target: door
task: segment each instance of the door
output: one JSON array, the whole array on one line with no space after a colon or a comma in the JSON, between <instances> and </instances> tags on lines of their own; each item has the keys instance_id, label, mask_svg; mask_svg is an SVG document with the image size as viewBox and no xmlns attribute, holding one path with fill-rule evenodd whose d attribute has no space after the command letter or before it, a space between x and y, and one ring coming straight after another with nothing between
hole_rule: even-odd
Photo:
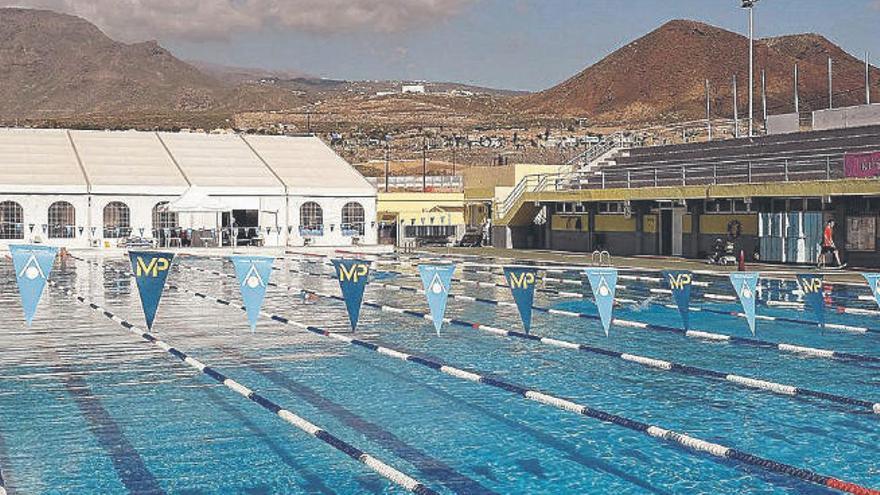
<instances>
[{"instance_id":1,"label":"door","mask_svg":"<svg viewBox=\"0 0 880 495\"><path fill-rule=\"evenodd\" d=\"M760 254L762 260L772 262L784 262L784 238L782 234L783 217L783 213L761 213L759 217L759 230Z\"/></svg>"},{"instance_id":2,"label":"door","mask_svg":"<svg viewBox=\"0 0 880 495\"><path fill-rule=\"evenodd\" d=\"M672 238L673 240L673 213L671 209L660 210L660 254L666 256L671 256L673 253Z\"/></svg>"},{"instance_id":3,"label":"door","mask_svg":"<svg viewBox=\"0 0 880 495\"><path fill-rule=\"evenodd\" d=\"M671 221L672 219L671 242L671 256L682 256L683 227L683 217L686 212L686 208L680 207L672 209Z\"/></svg>"}]
</instances>

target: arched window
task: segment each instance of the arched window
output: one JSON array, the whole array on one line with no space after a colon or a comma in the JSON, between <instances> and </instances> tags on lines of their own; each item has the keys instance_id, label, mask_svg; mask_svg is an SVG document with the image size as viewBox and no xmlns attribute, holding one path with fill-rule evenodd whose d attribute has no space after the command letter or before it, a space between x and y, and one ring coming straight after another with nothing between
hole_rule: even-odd
<instances>
[{"instance_id":1,"label":"arched window","mask_svg":"<svg viewBox=\"0 0 880 495\"><path fill-rule=\"evenodd\" d=\"M71 238L75 237L75 209L73 205L65 201L58 201L51 204L48 210L48 234L49 238Z\"/></svg>"},{"instance_id":2,"label":"arched window","mask_svg":"<svg viewBox=\"0 0 880 495\"><path fill-rule=\"evenodd\" d=\"M341 226L343 235L356 235L363 236L365 231L365 225L364 227L365 217L364 209L361 204L354 202L345 204L342 210L342 224Z\"/></svg>"},{"instance_id":3,"label":"arched window","mask_svg":"<svg viewBox=\"0 0 880 495\"><path fill-rule=\"evenodd\" d=\"M309 201L303 204L300 209L300 224L301 230L316 231L323 230L323 211L321 207L318 203Z\"/></svg>"},{"instance_id":4,"label":"arched window","mask_svg":"<svg viewBox=\"0 0 880 495\"><path fill-rule=\"evenodd\" d=\"M129 236L131 230L130 217L130 212L129 208L125 203L119 202L110 202L104 208L103 212L104 238L117 238Z\"/></svg>"},{"instance_id":5,"label":"arched window","mask_svg":"<svg viewBox=\"0 0 880 495\"><path fill-rule=\"evenodd\" d=\"M0 239L24 239L23 209L19 204L13 201L4 201L0 203Z\"/></svg>"},{"instance_id":6,"label":"arched window","mask_svg":"<svg viewBox=\"0 0 880 495\"><path fill-rule=\"evenodd\" d=\"M168 204L168 202L159 202L153 207L152 214L152 227L154 230L169 229L174 229L178 228L178 215L176 212L160 211L161 207Z\"/></svg>"}]
</instances>

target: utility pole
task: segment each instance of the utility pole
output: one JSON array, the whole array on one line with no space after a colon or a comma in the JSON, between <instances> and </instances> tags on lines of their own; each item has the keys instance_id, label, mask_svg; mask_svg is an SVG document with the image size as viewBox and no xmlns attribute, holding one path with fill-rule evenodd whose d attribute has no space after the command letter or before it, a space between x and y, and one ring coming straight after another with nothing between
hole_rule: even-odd
<instances>
[{"instance_id":1,"label":"utility pole","mask_svg":"<svg viewBox=\"0 0 880 495\"><path fill-rule=\"evenodd\" d=\"M385 145L385 193L389 192L389 144L386 138Z\"/></svg>"},{"instance_id":2,"label":"utility pole","mask_svg":"<svg viewBox=\"0 0 880 495\"><path fill-rule=\"evenodd\" d=\"M798 72L798 67L797 62L794 66L794 110L799 116L799 100L798 81L799 77Z\"/></svg>"},{"instance_id":3,"label":"utility pole","mask_svg":"<svg viewBox=\"0 0 880 495\"><path fill-rule=\"evenodd\" d=\"M768 116L767 111L766 81L766 74L764 69L762 69L761 74L761 80L762 102L762 111L764 126L766 131L766 125Z\"/></svg>"},{"instance_id":4,"label":"utility pole","mask_svg":"<svg viewBox=\"0 0 880 495\"><path fill-rule=\"evenodd\" d=\"M423 135L422 157L423 165L423 187L422 192L426 192L427 188L426 182L427 172L426 149L427 149L426 140L425 136Z\"/></svg>"},{"instance_id":5,"label":"utility pole","mask_svg":"<svg viewBox=\"0 0 880 495\"><path fill-rule=\"evenodd\" d=\"M749 118L748 133L749 137L753 137L753 104L754 82L754 9L754 5L758 0L742 0L742 7L748 9L749 19L749 106Z\"/></svg>"},{"instance_id":6,"label":"utility pole","mask_svg":"<svg viewBox=\"0 0 880 495\"><path fill-rule=\"evenodd\" d=\"M453 178L455 177L456 167L456 160L457 140L457 136L453 134L453 139L452 160L452 174Z\"/></svg>"},{"instance_id":7,"label":"utility pole","mask_svg":"<svg viewBox=\"0 0 880 495\"><path fill-rule=\"evenodd\" d=\"M870 58L870 53L866 50L865 57L865 78L866 100L866 104L871 105L870 79L870 66L869 62Z\"/></svg>"},{"instance_id":8,"label":"utility pole","mask_svg":"<svg viewBox=\"0 0 880 495\"><path fill-rule=\"evenodd\" d=\"M739 136L739 128L738 109L737 86L737 79L734 73L733 80L733 98L734 120L734 127L735 125L734 133L736 138L740 137Z\"/></svg>"},{"instance_id":9,"label":"utility pole","mask_svg":"<svg viewBox=\"0 0 880 495\"><path fill-rule=\"evenodd\" d=\"M832 61L831 57L828 57L828 108L833 110L833 86L832 65Z\"/></svg>"},{"instance_id":10,"label":"utility pole","mask_svg":"<svg viewBox=\"0 0 880 495\"><path fill-rule=\"evenodd\" d=\"M706 98L706 115L708 136L708 140L711 141L712 139L711 108L710 95L710 84L707 78L705 82Z\"/></svg>"}]
</instances>

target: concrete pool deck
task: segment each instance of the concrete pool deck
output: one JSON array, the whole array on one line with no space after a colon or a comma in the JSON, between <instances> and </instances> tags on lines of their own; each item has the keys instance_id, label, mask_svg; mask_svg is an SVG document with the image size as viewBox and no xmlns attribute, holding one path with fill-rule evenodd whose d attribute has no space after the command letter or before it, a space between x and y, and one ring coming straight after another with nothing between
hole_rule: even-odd
<instances>
[{"instance_id":1,"label":"concrete pool deck","mask_svg":"<svg viewBox=\"0 0 880 495\"><path fill-rule=\"evenodd\" d=\"M564 263L587 266L592 264L592 253L584 253L538 250L504 249L487 247L475 248L443 247L445 248L425 248L420 251L426 253L480 256L495 258L510 258L522 261ZM612 267L652 270L661 270L670 269L717 273L721 275L737 271L736 265L726 266L709 264L705 261L675 257L647 256L636 256L632 257L612 257ZM828 270L820 271L809 265L790 265L759 263L746 263L746 270L759 272L781 278L794 279L796 273L822 273L829 282L865 284L865 280L857 270L849 268L842 270Z\"/></svg>"}]
</instances>

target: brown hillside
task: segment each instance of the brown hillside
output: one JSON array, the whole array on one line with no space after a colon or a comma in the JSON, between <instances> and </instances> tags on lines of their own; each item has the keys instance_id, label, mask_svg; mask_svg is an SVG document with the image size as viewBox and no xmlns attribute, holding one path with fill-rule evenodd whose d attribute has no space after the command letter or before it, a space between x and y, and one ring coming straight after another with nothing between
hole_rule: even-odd
<instances>
[{"instance_id":1,"label":"brown hillside","mask_svg":"<svg viewBox=\"0 0 880 495\"><path fill-rule=\"evenodd\" d=\"M744 36L696 21L676 20L619 49L570 79L548 90L521 98L516 107L531 113L590 117L599 122L643 123L661 121L699 119L705 117L705 80L709 79L712 88L713 116L732 118L732 76L737 74L740 116L745 118L748 106L748 40ZM801 111L827 106L827 56L834 58L835 106L864 103L864 63L851 56L822 36L813 33L756 40L756 79L755 87L756 115L760 115L760 69L767 71L768 106L773 114L793 111L792 73L795 63L799 64ZM880 85L880 71L873 69L874 85Z\"/></svg>"}]
</instances>

